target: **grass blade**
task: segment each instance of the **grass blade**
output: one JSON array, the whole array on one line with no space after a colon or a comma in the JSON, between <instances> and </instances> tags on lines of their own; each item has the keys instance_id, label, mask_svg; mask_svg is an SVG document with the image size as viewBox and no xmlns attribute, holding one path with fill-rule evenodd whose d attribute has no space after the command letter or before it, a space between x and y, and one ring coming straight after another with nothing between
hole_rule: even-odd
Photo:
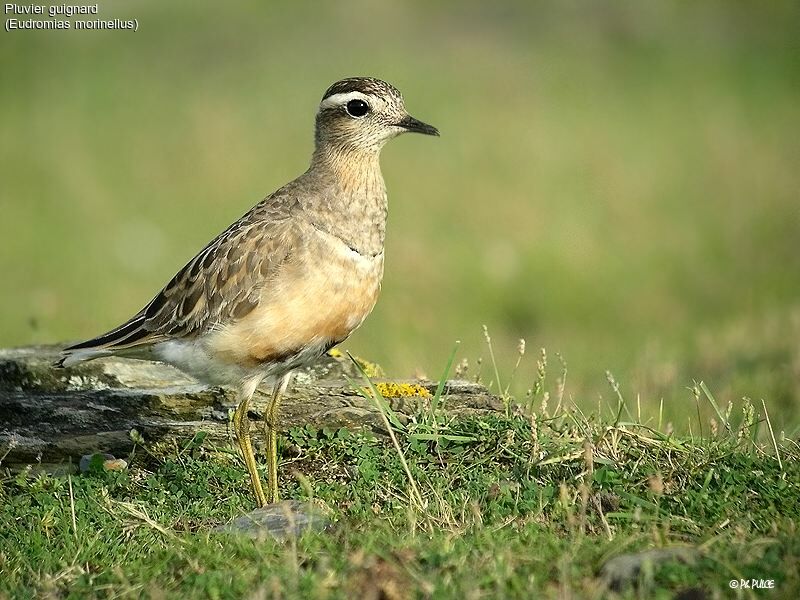
<instances>
[{"instance_id":1,"label":"grass blade","mask_svg":"<svg viewBox=\"0 0 800 600\"><path fill-rule=\"evenodd\" d=\"M435 412L439 406L440 401L450 372L458 349L461 342L460 341L456 341L450 355L444 371L440 377L434 396L431 402L432 411L435 419Z\"/></svg>"},{"instance_id":2,"label":"grass blade","mask_svg":"<svg viewBox=\"0 0 800 600\"><path fill-rule=\"evenodd\" d=\"M370 388L372 392L374 400L383 420L410 484L414 498L420 510L424 510L424 503L415 480L411 472L402 450L396 437L388 415L394 416L394 420L399 424L396 416L372 381L366 374L359 362L348 352L348 356L356 367ZM359 388L358 388L366 398L368 396Z\"/></svg>"}]
</instances>

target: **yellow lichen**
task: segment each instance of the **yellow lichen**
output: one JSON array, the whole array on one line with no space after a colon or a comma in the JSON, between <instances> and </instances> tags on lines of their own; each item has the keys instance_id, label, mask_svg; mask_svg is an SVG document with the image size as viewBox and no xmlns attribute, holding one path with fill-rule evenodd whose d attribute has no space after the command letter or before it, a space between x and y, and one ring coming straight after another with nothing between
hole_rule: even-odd
<instances>
[{"instance_id":1,"label":"yellow lichen","mask_svg":"<svg viewBox=\"0 0 800 600\"><path fill-rule=\"evenodd\" d=\"M385 374L382 368L379 364L368 361L360 357L353 357L358 363L363 370L366 376L370 378L378 378L385 377Z\"/></svg>"},{"instance_id":2,"label":"yellow lichen","mask_svg":"<svg viewBox=\"0 0 800 600\"><path fill-rule=\"evenodd\" d=\"M375 387L384 398L413 397L430 397L430 392L423 386L415 384L388 382L375 383Z\"/></svg>"},{"instance_id":3,"label":"yellow lichen","mask_svg":"<svg viewBox=\"0 0 800 600\"><path fill-rule=\"evenodd\" d=\"M353 356L353 358L363 370L367 377L372 378L380 378L385 377L385 372L379 364L369 361L361 357ZM336 359L342 359L346 356L342 351L337 348L332 348L326 353L330 356Z\"/></svg>"}]
</instances>

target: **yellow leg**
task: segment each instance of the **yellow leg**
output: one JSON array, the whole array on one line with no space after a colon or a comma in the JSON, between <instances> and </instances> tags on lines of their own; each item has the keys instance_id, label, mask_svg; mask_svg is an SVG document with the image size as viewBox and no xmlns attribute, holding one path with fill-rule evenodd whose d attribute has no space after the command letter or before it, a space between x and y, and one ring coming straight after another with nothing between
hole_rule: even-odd
<instances>
[{"instance_id":1,"label":"yellow leg","mask_svg":"<svg viewBox=\"0 0 800 600\"><path fill-rule=\"evenodd\" d=\"M290 376L287 374L275 383L270 402L266 411L264 421L267 439L268 479L268 485L269 503L275 503L279 502L277 469L277 436L278 414L280 398L288 384Z\"/></svg>"},{"instance_id":2,"label":"yellow leg","mask_svg":"<svg viewBox=\"0 0 800 600\"><path fill-rule=\"evenodd\" d=\"M248 415L249 404L253 393L260 380L246 383L242 390L242 398L234 413L233 422L235 437L250 477L253 490L259 507L266 506L268 502L263 490L254 455L249 431L250 423Z\"/></svg>"}]
</instances>

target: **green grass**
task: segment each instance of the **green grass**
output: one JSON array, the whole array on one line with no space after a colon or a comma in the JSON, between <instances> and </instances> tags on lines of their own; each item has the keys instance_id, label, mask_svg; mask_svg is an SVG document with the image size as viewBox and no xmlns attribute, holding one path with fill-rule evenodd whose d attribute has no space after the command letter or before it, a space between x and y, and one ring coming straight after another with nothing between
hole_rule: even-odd
<instances>
[{"instance_id":1,"label":"green grass","mask_svg":"<svg viewBox=\"0 0 800 600\"><path fill-rule=\"evenodd\" d=\"M546 396L543 385L532 400L536 412L514 410L507 416L456 419L424 405L409 423L395 428L397 447L375 436L342 430L292 429L281 441L281 491L285 498L314 498L331 508L336 519L332 530L282 542L256 541L211 532L212 528L254 508L244 470L233 452L201 442L137 453L128 472L95 471L65 478L27 472L0 476L0 597L120 598L125 597L405 598L586 597L667 598L694 591L704 598L731 597L730 579L774 579L776 597L793 597L800 592L800 453L796 440L770 436L763 411L749 404L720 410L716 422L702 425L705 434L679 437L658 431L658 424L624 420L621 405L590 416L558 399L558 385ZM644 564L630 580L612 582L602 569L613 557L655 549L673 549L684 558ZM431 404L447 407L446 393Z\"/></svg>"},{"instance_id":2,"label":"green grass","mask_svg":"<svg viewBox=\"0 0 800 600\"><path fill-rule=\"evenodd\" d=\"M48 342L93 336L135 313L203 244L262 197L305 169L312 146L312 116L325 86L344 75L371 73L402 88L412 113L442 129L440 140L406 136L386 147L383 162L391 203L385 284L375 312L347 345L398 375L436 369L456 338L462 340L461 356L486 359L480 325L489 325L501 366L513 364L517 338L558 351L568 360L575 398L588 410L609 369L652 415L662 399L672 421L684 423L693 406L692 380L706 379L723 402L763 398L780 428L799 419L800 258L797 207L800 106L796 53L797 2L594 2L591 7L572 2L403 2L374 6L355 1L225 6L206 0L144 1L103 6L106 17L139 17L139 32L18 32L5 35L0 56L0 240L4 294L0 294L0 345ZM512 391L522 396L534 375L533 363L525 364Z\"/></svg>"}]
</instances>

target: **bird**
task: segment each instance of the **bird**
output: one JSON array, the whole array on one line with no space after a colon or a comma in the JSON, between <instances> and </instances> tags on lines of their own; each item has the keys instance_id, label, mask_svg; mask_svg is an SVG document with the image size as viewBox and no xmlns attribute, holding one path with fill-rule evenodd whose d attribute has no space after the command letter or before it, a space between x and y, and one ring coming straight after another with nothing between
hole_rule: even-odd
<instances>
[{"instance_id":1,"label":"bird","mask_svg":"<svg viewBox=\"0 0 800 600\"><path fill-rule=\"evenodd\" d=\"M238 402L232 417L234 436L249 475L258 506L279 502L277 464L277 433L279 404L293 370L312 363L345 339L362 324L377 302L384 270L384 247L387 213L387 193L379 162L380 149L391 139L409 131L438 137L438 129L409 115L399 89L374 77L350 77L333 83L323 94L315 119L314 149L308 169L303 174L264 198L199 251L137 314L111 331L63 349L56 366L69 367L82 362L112 355L165 362L207 384L236 388ZM264 417L268 477L266 494L262 486L250 436L248 410L253 393L263 381L274 384Z\"/></svg>"}]
</instances>

